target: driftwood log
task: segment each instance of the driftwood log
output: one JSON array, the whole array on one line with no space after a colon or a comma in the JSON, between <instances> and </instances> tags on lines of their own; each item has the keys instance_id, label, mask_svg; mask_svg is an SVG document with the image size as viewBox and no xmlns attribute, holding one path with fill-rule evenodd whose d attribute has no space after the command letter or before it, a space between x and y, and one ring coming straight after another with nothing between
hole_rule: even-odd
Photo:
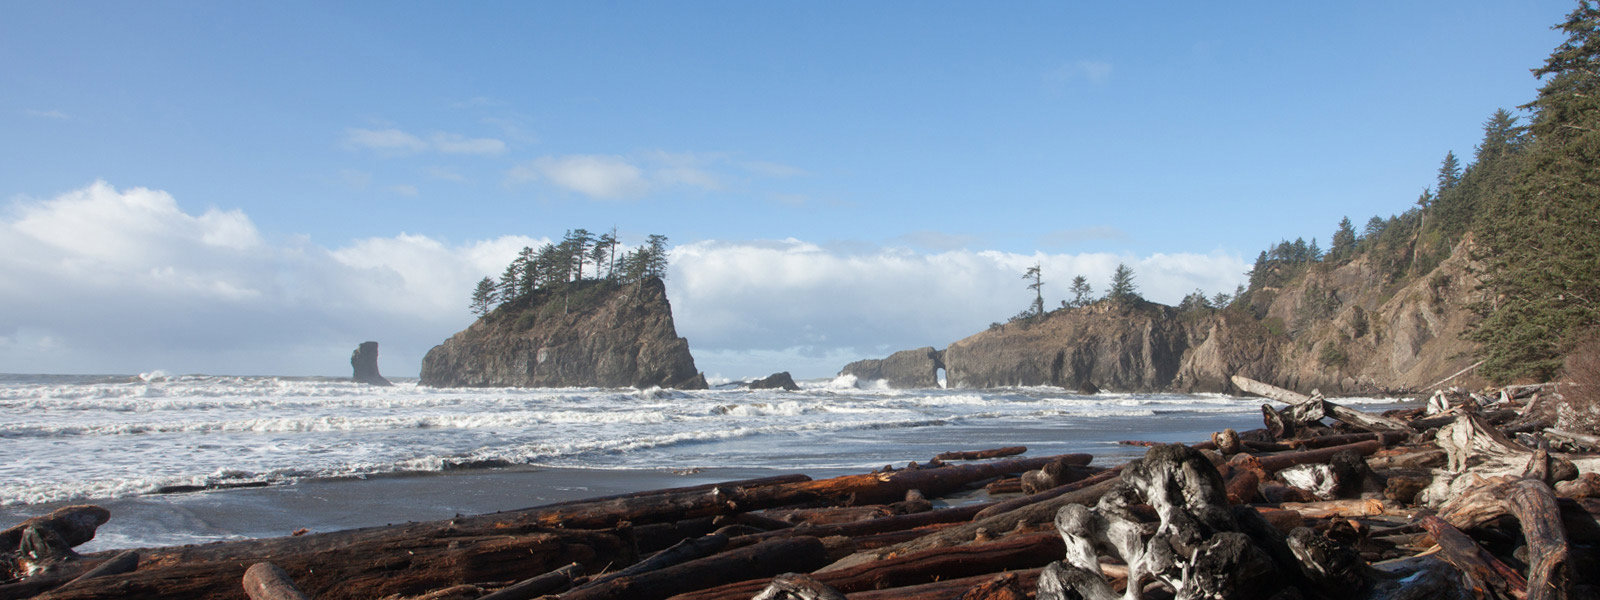
<instances>
[{"instance_id":1,"label":"driftwood log","mask_svg":"<svg viewBox=\"0 0 1600 600\"><path fill-rule=\"evenodd\" d=\"M1316 397L1305 395L1236 375L1231 378L1234 384L1244 391L1274 399L1291 405L1312 404L1320 404L1322 410L1327 416L1363 430L1376 432L1389 431L1414 432L1410 426L1400 421L1351 409Z\"/></svg>"}]
</instances>

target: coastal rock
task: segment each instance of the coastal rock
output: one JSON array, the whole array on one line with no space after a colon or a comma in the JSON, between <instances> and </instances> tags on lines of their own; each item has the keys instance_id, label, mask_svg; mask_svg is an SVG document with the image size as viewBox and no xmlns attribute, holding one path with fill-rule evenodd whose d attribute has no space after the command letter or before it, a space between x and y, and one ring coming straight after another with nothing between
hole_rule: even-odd
<instances>
[{"instance_id":1,"label":"coastal rock","mask_svg":"<svg viewBox=\"0 0 1600 600\"><path fill-rule=\"evenodd\" d=\"M707 389L705 378L696 369L686 339L677 336L663 282L656 277L638 283L620 284L608 281L583 281L561 288L539 290L527 297L502 305L428 352L421 367L421 384L438 387L568 387L572 386Z\"/></svg>"},{"instance_id":2,"label":"coastal rock","mask_svg":"<svg viewBox=\"0 0 1600 600\"><path fill-rule=\"evenodd\" d=\"M942 352L930 347L924 347L916 349L897 352L883 359L870 359L853 362L847 365L840 371L840 375L854 375L859 382L882 380L890 387L896 389L935 388L939 387L937 370L945 367Z\"/></svg>"},{"instance_id":3,"label":"coastal rock","mask_svg":"<svg viewBox=\"0 0 1600 600\"><path fill-rule=\"evenodd\" d=\"M1168 391L1238 393L1229 377L1239 375L1303 393L1320 390L1329 395L1384 394L1423 388L1471 366L1477 345L1461 337L1479 317L1470 307L1484 299L1469 237L1428 274L1396 281L1365 254L1344 262L1309 269L1286 285L1255 290L1247 302L1226 308L1186 311L1142 300L1123 302L1102 301L1083 307L1059 310L994 327L950 344L942 353L926 348L897 353L885 359L853 362L841 371L865 381L883 378L892 387L933 387L938 367L947 367L948 388L1052 385L1086 392L1099 388L1128 392ZM1485 384L1468 372L1450 383L1470 388Z\"/></svg>"},{"instance_id":4,"label":"coastal rock","mask_svg":"<svg viewBox=\"0 0 1600 600\"><path fill-rule=\"evenodd\" d=\"M353 370L352 381L378 386L391 386L391 382L380 374L377 363L378 351L378 343L374 341L367 341L360 344L351 357L351 363Z\"/></svg>"},{"instance_id":5,"label":"coastal rock","mask_svg":"<svg viewBox=\"0 0 1600 600\"><path fill-rule=\"evenodd\" d=\"M1142 390L1165 388L1174 378L1190 342L1188 328L1176 318L1176 309L1150 302L1136 301L1127 303L1103 302L1081 309L1058 311L1040 318L1017 321L967 337L951 344L943 353L950 387L1053 386L1085 391L1093 389Z\"/></svg>"},{"instance_id":6,"label":"coastal rock","mask_svg":"<svg viewBox=\"0 0 1600 600\"><path fill-rule=\"evenodd\" d=\"M780 372L771 375L765 378L753 381L748 384L748 389L780 389L788 391L798 391L800 388L794 381L788 372Z\"/></svg>"}]
</instances>

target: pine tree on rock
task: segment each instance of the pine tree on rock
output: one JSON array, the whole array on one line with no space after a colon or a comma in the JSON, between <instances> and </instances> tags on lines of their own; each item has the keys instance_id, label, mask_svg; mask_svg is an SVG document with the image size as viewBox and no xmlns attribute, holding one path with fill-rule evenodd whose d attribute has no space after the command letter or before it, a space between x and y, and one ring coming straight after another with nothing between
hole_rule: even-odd
<instances>
[{"instance_id":1,"label":"pine tree on rock","mask_svg":"<svg viewBox=\"0 0 1600 600\"><path fill-rule=\"evenodd\" d=\"M1120 302L1128 302L1139 298L1134 280L1133 270L1120 262L1113 274L1107 297L1112 300Z\"/></svg>"},{"instance_id":2,"label":"pine tree on rock","mask_svg":"<svg viewBox=\"0 0 1600 600\"><path fill-rule=\"evenodd\" d=\"M469 307L473 313L481 317L488 314L495 306L497 294L497 287L494 280L489 277L484 277L477 285L473 293Z\"/></svg>"},{"instance_id":3,"label":"pine tree on rock","mask_svg":"<svg viewBox=\"0 0 1600 600\"><path fill-rule=\"evenodd\" d=\"M1028 268L1022 278L1031 282L1026 288L1036 292L1036 298L1031 305L1028 312L1032 316L1041 316L1044 312L1044 305L1042 297L1042 278L1039 264L1036 264Z\"/></svg>"}]
</instances>

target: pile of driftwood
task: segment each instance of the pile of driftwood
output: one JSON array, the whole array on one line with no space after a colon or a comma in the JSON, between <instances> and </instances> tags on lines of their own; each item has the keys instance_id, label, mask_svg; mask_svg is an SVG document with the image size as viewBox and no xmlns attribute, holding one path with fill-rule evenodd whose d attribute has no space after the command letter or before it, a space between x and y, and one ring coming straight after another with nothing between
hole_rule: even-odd
<instances>
[{"instance_id":1,"label":"pile of driftwood","mask_svg":"<svg viewBox=\"0 0 1600 600\"><path fill-rule=\"evenodd\" d=\"M1600 440L1553 430L1536 388L1509 388L1496 396L1439 392L1422 408L1380 416L1236 377L1239 387L1288 405L1263 405L1264 429L1222 431L1200 445L1152 445L1145 457L1115 468L1091 467L1089 454L1018 458L1024 447L943 454L924 464L820 480L794 475L639 493L443 521L247 541L85 555L73 552L110 516L93 506L67 507L0 533L0 598L482 599L932 599L1293 598L1590 598L1600 571L1591 567L1600 538L1600 458L1581 452ZM957 502L979 488L987 488L987 502Z\"/></svg>"}]
</instances>

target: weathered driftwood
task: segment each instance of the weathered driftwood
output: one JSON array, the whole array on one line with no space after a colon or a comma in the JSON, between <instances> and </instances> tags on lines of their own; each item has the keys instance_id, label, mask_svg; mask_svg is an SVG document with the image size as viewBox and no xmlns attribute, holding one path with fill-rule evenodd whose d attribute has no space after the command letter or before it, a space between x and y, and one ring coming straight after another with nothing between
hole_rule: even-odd
<instances>
[{"instance_id":1,"label":"weathered driftwood","mask_svg":"<svg viewBox=\"0 0 1600 600\"><path fill-rule=\"evenodd\" d=\"M816 538L803 536L769 541L753 546L736 549L665 568L610 580L595 586L576 589L561 595L562 600L588 600L611 599L649 600L661 599L686 592L708 588L752 577L772 576L790 571L808 571L822 565L827 559L823 543Z\"/></svg>"},{"instance_id":2,"label":"weathered driftwood","mask_svg":"<svg viewBox=\"0 0 1600 600\"><path fill-rule=\"evenodd\" d=\"M804 574L792 573L785 573L773 578L768 586L750 600L846 600L845 596L836 590L823 583Z\"/></svg>"},{"instance_id":3,"label":"weathered driftwood","mask_svg":"<svg viewBox=\"0 0 1600 600\"><path fill-rule=\"evenodd\" d=\"M1291 404L1283 410L1277 410L1269 404L1262 404L1263 419L1266 429L1272 438L1282 440L1296 437L1306 433L1310 433L1322 428L1321 422L1326 416L1326 403L1318 398L1298 404Z\"/></svg>"},{"instance_id":4,"label":"weathered driftwood","mask_svg":"<svg viewBox=\"0 0 1600 600\"><path fill-rule=\"evenodd\" d=\"M286 572L271 563L261 562L248 567L242 579L242 584L246 594L252 600L311 600L308 596L301 592Z\"/></svg>"},{"instance_id":5,"label":"weathered driftwood","mask_svg":"<svg viewBox=\"0 0 1600 600\"><path fill-rule=\"evenodd\" d=\"M1054 462L1045 465L1039 469L1025 472L1020 478L1021 490L1024 494L1034 494L1050 490L1066 484L1078 481L1106 470L1102 468L1070 465L1060 462Z\"/></svg>"},{"instance_id":6,"label":"weathered driftwood","mask_svg":"<svg viewBox=\"0 0 1600 600\"><path fill-rule=\"evenodd\" d=\"M1023 446L1012 446L992 449L973 451L954 451L941 453L935 456L934 460L943 461L992 459L1023 454L1028 450Z\"/></svg>"},{"instance_id":7,"label":"weathered driftwood","mask_svg":"<svg viewBox=\"0 0 1600 600\"><path fill-rule=\"evenodd\" d=\"M489 594L483 596L477 600L530 600L549 594L559 593L568 589L586 572L580 563L573 563L547 573L527 579Z\"/></svg>"},{"instance_id":8,"label":"weathered driftwood","mask_svg":"<svg viewBox=\"0 0 1600 600\"><path fill-rule=\"evenodd\" d=\"M1220 473L1199 451L1177 444L1152 448L1144 458L1128 463L1122 473L1122 485L1101 497L1094 508L1078 505L1061 506L1054 523L1067 548L1065 560L1046 567L1040 579L1037 596L1041 600L1081 597L1092 600L1111 600L1118 596L1103 572L1096 552L1107 552L1128 566L1127 589L1140 590L1147 576L1177 591L1180 598L1260 598L1280 583L1274 560L1242 530L1227 502ZM1144 524L1129 508L1137 503L1148 503L1158 513L1160 524L1148 541L1143 536ZM1272 531L1263 521L1258 523L1261 533Z\"/></svg>"},{"instance_id":9,"label":"weathered driftwood","mask_svg":"<svg viewBox=\"0 0 1600 600\"><path fill-rule=\"evenodd\" d=\"M619 570L593 577L587 582L573 588L572 594L587 588L604 585L613 580L658 570L709 556L720 551L728 545L730 539L724 535L713 533L696 539L686 539L645 559Z\"/></svg>"},{"instance_id":10,"label":"weathered driftwood","mask_svg":"<svg viewBox=\"0 0 1600 600\"><path fill-rule=\"evenodd\" d=\"M866 562L846 568L821 570L811 573L812 577L834 589L847 594L878 589L901 588L948 579L975 576L1009 570L1034 568L1049 563L1061 555L1063 547L1058 537L1047 532L1014 536L998 541L910 552L875 561ZM754 579L680 595L677 600L747 599L769 585L770 579Z\"/></svg>"},{"instance_id":11,"label":"weathered driftwood","mask_svg":"<svg viewBox=\"0 0 1600 600\"><path fill-rule=\"evenodd\" d=\"M1525 478L1513 483L1506 500L1511 513L1518 519L1531 561L1529 565L1528 588L1528 600L1552 600L1566 597L1570 586L1569 547L1556 498L1550 486L1540 479Z\"/></svg>"},{"instance_id":12,"label":"weathered driftwood","mask_svg":"<svg viewBox=\"0 0 1600 600\"><path fill-rule=\"evenodd\" d=\"M965 594L994 580L999 577L1015 577L1015 587L1020 590L1035 589L1041 569L1015 570L999 576L990 574L954 579L943 579L939 581L920 585L859 592L849 594L849 600L954 600L979 600L974 598L968 598Z\"/></svg>"},{"instance_id":13,"label":"weathered driftwood","mask_svg":"<svg viewBox=\"0 0 1600 600\"><path fill-rule=\"evenodd\" d=\"M1305 518L1318 519L1337 517L1362 517L1382 515L1399 516L1413 516L1417 511L1391 506L1378 499L1349 499L1300 503L1281 503L1274 506L1276 509L1293 511Z\"/></svg>"},{"instance_id":14,"label":"weathered driftwood","mask_svg":"<svg viewBox=\"0 0 1600 600\"><path fill-rule=\"evenodd\" d=\"M731 547L740 547L771 539L804 535L822 538L843 536L855 538L916 529L933 525L967 522L992 504L969 504L969 505L914 514L900 515L864 521L823 526L801 525L788 529L738 537L731 540Z\"/></svg>"},{"instance_id":15,"label":"weathered driftwood","mask_svg":"<svg viewBox=\"0 0 1600 600\"><path fill-rule=\"evenodd\" d=\"M986 517L981 512L972 522L948 528L901 544L859 553L828 566L827 570L841 569L879 559L886 556L936 548L946 548L968 543L978 537L980 530L995 533L1011 532L1021 525L1043 524L1051 522L1056 512L1066 504L1092 504L1119 483L1114 477L1113 470L1052 491L1073 488L1056 496Z\"/></svg>"},{"instance_id":16,"label":"weathered driftwood","mask_svg":"<svg viewBox=\"0 0 1600 600\"><path fill-rule=\"evenodd\" d=\"M1369 414L1310 396L1305 395L1236 375L1231 378L1233 383L1242 390L1293 405L1305 404L1320 400L1322 408L1328 416L1355 427L1370 431L1392 431L1413 432L1412 428L1405 423L1385 417Z\"/></svg>"},{"instance_id":17,"label":"weathered driftwood","mask_svg":"<svg viewBox=\"0 0 1600 600\"><path fill-rule=\"evenodd\" d=\"M240 583L247 565L268 560L286 570L304 592L324 600L371 598L393 594L413 595L470 581L518 581L577 561L596 571L613 564L630 564L636 560L633 545L618 532L550 529L508 521L454 520L279 538L146 550L141 568L129 573L98 578L52 594L54 600L115 597L132 599L157 598L170 600L241 597Z\"/></svg>"},{"instance_id":18,"label":"weathered driftwood","mask_svg":"<svg viewBox=\"0 0 1600 600\"><path fill-rule=\"evenodd\" d=\"M1244 446L1238 432L1231 428L1227 428L1220 432L1215 433L1210 437L1217 450L1226 455L1234 455L1244 450Z\"/></svg>"},{"instance_id":19,"label":"weathered driftwood","mask_svg":"<svg viewBox=\"0 0 1600 600\"><path fill-rule=\"evenodd\" d=\"M1521 574L1485 550L1464 533L1444 520L1435 516L1426 516L1417 521L1433 538L1441 550L1440 555L1448 562L1460 570L1471 584L1470 591L1478 598L1490 597L1491 591L1505 598L1524 597L1527 591L1527 581Z\"/></svg>"}]
</instances>

